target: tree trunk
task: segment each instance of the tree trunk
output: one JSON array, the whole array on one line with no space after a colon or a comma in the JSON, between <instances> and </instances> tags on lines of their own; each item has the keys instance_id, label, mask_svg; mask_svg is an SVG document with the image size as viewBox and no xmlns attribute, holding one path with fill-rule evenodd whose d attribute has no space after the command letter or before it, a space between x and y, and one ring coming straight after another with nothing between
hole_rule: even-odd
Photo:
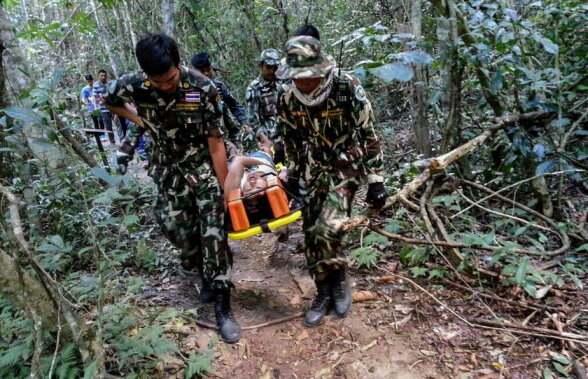
<instances>
[{"instance_id":1,"label":"tree trunk","mask_svg":"<svg viewBox=\"0 0 588 379\"><path fill-rule=\"evenodd\" d=\"M445 153L451 149L452 145L452 137L455 142L461 141L461 130L460 126L461 116L461 84L463 76L463 66L459 61L459 55L457 49L458 43L458 32L455 17L455 12L452 11L453 7L450 7L449 13L452 16L444 21L448 24L446 49L450 51L449 55L451 60L446 76L446 87L449 88L449 94L445 109L445 122L443 126L443 137L441 147L441 152Z\"/></svg>"},{"instance_id":2,"label":"tree trunk","mask_svg":"<svg viewBox=\"0 0 588 379\"><path fill-rule=\"evenodd\" d=\"M0 288L2 288L2 295L6 297L12 304L21 309L26 309L33 304L42 321L44 328L48 331L55 331L57 327L56 323L57 317L54 304L50 299L49 295L41 282L17 265L14 259L5 251L0 249ZM22 271L24 287L23 289L17 273L20 269Z\"/></svg>"},{"instance_id":3,"label":"tree trunk","mask_svg":"<svg viewBox=\"0 0 588 379\"><path fill-rule=\"evenodd\" d=\"M174 15L174 6L170 0L162 0L161 5L162 14L163 22L163 29L164 33L171 37L171 38L176 39L176 25Z\"/></svg>"},{"instance_id":4,"label":"tree trunk","mask_svg":"<svg viewBox=\"0 0 588 379\"><path fill-rule=\"evenodd\" d=\"M5 106L11 103L7 98L6 85L6 79L9 78L10 89L14 91L12 94L13 99L17 100L20 94L28 90L33 85L29 76L25 74L28 70L27 63L16 42L16 37L9 21L4 12L3 6L0 6L0 45L2 48L1 64L3 73L2 79L3 83L2 88L3 95L2 100ZM40 219L36 205L36 196L32 188L33 176L30 163L24 161L22 170L17 174L21 176L24 184L23 195L28 208L28 219L31 225L39 231L41 227ZM26 106L28 102L28 97L19 101ZM34 128L28 128L30 132Z\"/></svg>"},{"instance_id":5,"label":"tree trunk","mask_svg":"<svg viewBox=\"0 0 588 379\"><path fill-rule=\"evenodd\" d=\"M419 154L423 154L427 157L431 156L431 147L429 133L429 123L426 114L426 109L427 87L425 71L422 65L418 64L413 66L415 74L415 79L412 83L412 104L411 108L413 113L413 120L414 144L416 150ZM421 4L420 0L414 0L411 6L411 27L415 42L419 42L421 38L422 25L421 20L422 19Z\"/></svg>"},{"instance_id":6,"label":"tree trunk","mask_svg":"<svg viewBox=\"0 0 588 379\"><path fill-rule=\"evenodd\" d=\"M125 21L127 30L128 30L132 44L133 51L137 44L138 40L132 24L132 21L130 15L129 9L129 5L127 0L126 0L122 2L123 14Z\"/></svg>"},{"instance_id":7,"label":"tree trunk","mask_svg":"<svg viewBox=\"0 0 588 379\"><path fill-rule=\"evenodd\" d=\"M274 0L273 3L275 8L278 12L282 18L282 26L284 33L284 38L282 39L282 43L289 39L290 35L289 27L288 22L288 15L285 10L283 0Z\"/></svg>"},{"instance_id":8,"label":"tree trunk","mask_svg":"<svg viewBox=\"0 0 588 379\"><path fill-rule=\"evenodd\" d=\"M467 22L461 13L457 8L453 1L433 0L429 0L442 15L447 18L451 18L451 14L455 14L455 18L458 23L458 33L464 44L470 48L473 55L478 54L478 49L474 46L478 42L467 26ZM480 88L485 99L490 106L497 117L501 116L505 109L504 105L498 96L491 89L489 76L483 69L481 62L477 61L475 63L475 72L478 78L480 84Z\"/></svg>"},{"instance_id":9,"label":"tree trunk","mask_svg":"<svg viewBox=\"0 0 588 379\"><path fill-rule=\"evenodd\" d=\"M98 29L106 55L108 58L115 77L117 77L120 72L112 49L112 45L108 34L104 24L102 21L97 8L95 0L90 0L90 2L97 25Z\"/></svg>"},{"instance_id":10,"label":"tree trunk","mask_svg":"<svg viewBox=\"0 0 588 379\"><path fill-rule=\"evenodd\" d=\"M249 22L251 27L253 39L256 47L259 53L263 52L263 48L256 31L256 27L257 23L255 16L250 7L252 3L248 1L244 0L238 0L242 10Z\"/></svg>"}]
</instances>

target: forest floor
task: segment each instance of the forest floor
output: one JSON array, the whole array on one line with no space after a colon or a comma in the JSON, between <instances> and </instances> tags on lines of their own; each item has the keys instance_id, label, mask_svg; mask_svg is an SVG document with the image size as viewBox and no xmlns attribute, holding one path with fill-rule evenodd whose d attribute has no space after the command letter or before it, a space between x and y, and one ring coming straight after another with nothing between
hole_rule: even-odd
<instances>
[{"instance_id":1,"label":"forest floor","mask_svg":"<svg viewBox=\"0 0 588 379\"><path fill-rule=\"evenodd\" d=\"M213 304L202 304L198 299L199 278L177 268L177 252L164 240L157 238L160 253L173 255L174 259L165 258L172 274L164 279L155 275L146 281L140 303L147 308L178 309L185 317L186 322L176 336L184 354L208 352L213 359L213 372L203 376L214 378L494 378L522 378L541 377L541 371L550 361L550 350L558 350L559 344L524 336L515 336L507 332L470 328L424 292L416 289L406 280L394 278L377 269L367 272L352 269L352 292L367 291L375 295L374 299L354 303L350 314L342 320L331 314L323 325L310 329L304 328L301 317L277 324L243 331L241 341L232 345L219 341L216 331L195 325L193 318L214 324ZM234 258L232 306L235 316L243 328L300 313L309 306L315 293L314 285L305 268L305 259L298 249L302 236L300 225L293 225L287 243L278 242L276 235L266 234L231 242ZM421 284L436 298L464 317L478 317L493 312L512 311L496 303L486 304L466 293L421 280ZM159 367L162 378L183 378L182 362L170 360ZM380 263L380 267L408 277L395 259Z\"/></svg>"},{"instance_id":2,"label":"forest floor","mask_svg":"<svg viewBox=\"0 0 588 379\"><path fill-rule=\"evenodd\" d=\"M179 310L185 323L170 326L170 336L176 339L184 354L205 353L212 358L213 371L202 376L213 378L482 378L532 378L545 377L545 369L558 378L553 362L565 347L558 341L511 333L505 330L478 329L467 325L462 319L491 317L498 319L545 323L546 316L523 308L474 296L470 291L458 289L444 283L423 279L414 279L422 287L418 289L411 282L408 268L399 263L399 246L393 245L375 269L361 270L351 266L352 292L367 291L369 299L354 301L350 314L344 320L329 314L325 323L313 329L304 328L301 316L269 326L264 323L302 313L309 306L315 294L315 287L306 270L304 255L299 251L303 236L299 222L291 225L288 242L279 242L276 235L265 234L230 243L234 255L232 304L234 315L244 329L241 341L231 345L220 341L215 330L197 326L194 319L214 324L213 304L202 304L197 298L200 278L179 268L178 252L161 236L154 235L151 244L157 252L161 267L146 280L141 298L136 300L144 307L164 310L171 308ZM161 378L183 378L184 361L170 358L158 366ZM563 296L559 292L554 301L565 307L586 303L586 296ZM144 169L133 163L129 171L145 183L149 182ZM496 286L489 291L501 292L501 296L521 300L521 294Z\"/></svg>"}]
</instances>

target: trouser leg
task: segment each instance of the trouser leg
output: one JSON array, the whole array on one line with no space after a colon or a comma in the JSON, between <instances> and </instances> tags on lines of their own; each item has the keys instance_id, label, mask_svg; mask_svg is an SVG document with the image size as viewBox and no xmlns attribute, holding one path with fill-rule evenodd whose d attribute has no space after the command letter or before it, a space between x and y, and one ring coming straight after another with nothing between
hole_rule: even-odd
<instances>
[{"instance_id":1,"label":"trouser leg","mask_svg":"<svg viewBox=\"0 0 588 379\"><path fill-rule=\"evenodd\" d=\"M103 113L99 114L101 115L95 116L96 117L97 125L97 129L101 129L104 130L105 128L104 120L103 115ZM104 133L103 133L99 135L100 137L104 136Z\"/></svg>"},{"instance_id":2,"label":"trouser leg","mask_svg":"<svg viewBox=\"0 0 588 379\"><path fill-rule=\"evenodd\" d=\"M232 287L230 279L232 267L232 254L228 244L225 226L225 216L224 201L219 186L214 187L206 192L200 192L196 202L199 212L199 222L203 263L203 271L204 277L211 285L215 289L228 289Z\"/></svg>"},{"instance_id":3,"label":"trouser leg","mask_svg":"<svg viewBox=\"0 0 588 379\"><path fill-rule=\"evenodd\" d=\"M308 198L303 224L305 243L305 253L309 271L313 275L318 273L342 269L346 267L347 263L341 252L341 242L344 234L342 227L349 218L351 209L351 204L357 188L355 184L335 190L326 192L320 192Z\"/></svg>"},{"instance_id":4,"label":"trouser leg","mask_svg":"<svg viewBox=\"0 0 588 379\"><path fill-rule=\"evenodd\" d=\"M166 237L173 245L181 250L181 255L182 265L187 269L198 267L198 262L202 260L198 220L197 215L197 210L194 199L190 196L190 193L183 193L174 189L166 189L161 187L157 187L155 196L154 213L156 219L163 233Z\"/></svg>"},{"instance_id":5,"label":"trouser leg","mask_svg":"<svg viewBox=\"0 0 588 379\"><path fill-rule=\"evenodd\" d=\"M113 131L113 127L112 114L109 112L102 112L103 121L106 129L108 132L108 137L111 144L115 144L116 143L115 138Z\"/></svg>"},{"instance_id":6,"label":"trouser leg","mask_svg":"<svg viewBox=\"0 0 588 379\"><path fill-rule=\"evenodd\" d=\"M224 225L225 219L223 199L218 185L203 184L190 187L185 183L178 186L178 188L169 190L157 188L154 211L156 219L160 225L164 234L170 241L174 245L182 250L182 260L190 262L195 269L202 264L203 278L215 289L228 289L233 286L230 280L232 261L232 256L228 244Z\"/></svg>"}]
</instances>

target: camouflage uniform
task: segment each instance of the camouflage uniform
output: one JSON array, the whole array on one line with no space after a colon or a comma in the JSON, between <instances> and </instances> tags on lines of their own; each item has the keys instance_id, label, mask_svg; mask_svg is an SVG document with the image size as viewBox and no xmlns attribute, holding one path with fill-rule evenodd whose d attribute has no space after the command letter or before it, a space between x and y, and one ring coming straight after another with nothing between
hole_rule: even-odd
<instances>
[{"instance_id":1,"label":"camouflage uniform","mask_svg":"<svg viewBox=\"0 0 588 379\"><path fill-rule=\"evenodd\" d=\"M249 124L253 131L256 137L263 133L271 140L277 136L277 103L279 95L287 83L281 80L271 81L264 79L261 75L251 82L247 88L246 97L249 120Z\"/></svg>"},{"instance_id":2,"label":"camouflage uniform","mask_svg":"<svg viewBox=\"0 0 588 379\"><path fill-rule=\"evenodd\" d=\"M277 109L276 107L279 96L288 88L289 81L277 79L275 80L268 80L259 75L256 79L251 82L247 88L246 93L246 98L248 113L249 125L257 139L263 133L271 140L275 139L277 135ZM259 63L265 63L269 65L278 66L280 55L278 51L274 49L266 49L261 54L258 60ZM249 144L249 148L256 150L256 140Z\"/></svg>"},{"instance_id":3,"label":"camouflage uniform","mask_svg":"<svg viewBox=\"0 0 588 379\"><path fill-rule=\"evenodd\" d=\"M226 136L226 140L232 142L241 151L242 126L247 125L247 119L245 110L238 102L236 98L232 94L224 83L215 79L211 79L222 99L222 108L224 128L223 130Z\"/></svg>"},{"instance_id":4,"label":"camouflage uniform","mask_svg":"<svg viewBox=\"0 0 588 379\"><path fill-rule=\"evenodd\" d=\"M112 106L120 106L126 103L133 103L152 139L151 148L152 158L148 173L153 178L156 188L154 214L166 237L176 246L181 248L184 258L204 262L204 278L215 288L223 289L231 286L230 278L232 259L224 228L225 214L221 189L213 168L207 141L208 136L222 138L222 118L219 106L220 98L214 85L207 77L180 66L180 79L176 93L168 94L154 88L144 74L128 75L110 83L104 102ZM130 158L135 152L138 128L133 126L116 156Z\"/></svg>"},{"instance_id":5,"label":"camouflage uniform","mask_svg":"<svg viewBox=\"0 0 588 379\"><path fill-rule=\"evenodd\" d=\"M308 71L308 77L333 75L331 88L325 101L313 107L305 105L294 95L294 86L285 92L278 102L279 125L278 130L279 138L285 145L289 182L293 181L308 189L305 199L304 224L305 250L309 271L313 274L345 268L347 262L341 254L342 226L350 216L352 200L360 184L367 179L369 183L383 182L380 172L384 163L379 141L374 131L372 108L359 81L347 74L340 78L333 59L327 56L325 61L314 60L301 69L295 62L289 62L290 68L286 65L288 57L281 61L285 68L278 71L277 76L292 77L288 71L292 66L296 67L296 79Z\"/></svg>"}]
</instances>

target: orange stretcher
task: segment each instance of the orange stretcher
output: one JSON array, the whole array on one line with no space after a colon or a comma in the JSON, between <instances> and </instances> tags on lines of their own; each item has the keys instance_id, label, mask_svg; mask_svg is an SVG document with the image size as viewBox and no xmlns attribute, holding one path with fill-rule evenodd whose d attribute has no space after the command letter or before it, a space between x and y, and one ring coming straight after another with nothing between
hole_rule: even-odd
<instances>
[{"instance_id":1,"label":"orange stretcher","mask_svg":"<svg viewBox=\"0 0 588 379\"><path fill-rule=\"evenodd\" d=\"M231 229L228 235L229 239L236 240L244 239L265 232L270 232L275 229L295 221L301 216L301 202L290 193L290 197L278 178L274 176L267 179L268 187L253 192L243 196L241 189L232 190L229 194L228 207L231 220ZM256 224L252 224L245 208L244 200L259 193L264 190L273 215L271 220L262 220Z\"/></svg>"}]
</instances>

